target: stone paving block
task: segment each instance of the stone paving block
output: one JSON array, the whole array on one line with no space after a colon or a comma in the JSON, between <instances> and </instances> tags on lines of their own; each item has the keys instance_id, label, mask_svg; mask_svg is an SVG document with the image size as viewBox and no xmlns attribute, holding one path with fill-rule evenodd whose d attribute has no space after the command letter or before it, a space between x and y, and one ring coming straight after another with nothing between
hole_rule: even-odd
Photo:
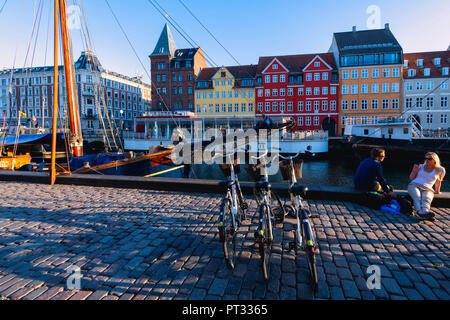
<instances>
[{"instance_id":1,"label":"stone paving block","mask_svg":"<svg viewBox=\"0 0 450 320\"><path fill-rule=\"evenodd\" d=\"M331 299L336 300L345 300L345 297L341 288L340 287L336 287L332 286L330 287Z\"/></svg>"},{"instance_id":2,"label":"stone paving block","mask_svg":"<svg viewBox=\"0 0 450 320\"><path fill-rule=\"evenodd\" d=\"M228 283L228 281L229 280L216 278L211 285L208 291L208 294L222 296L224 293Z\"/></svg>"},{"instance_id":3,"label":"stone paving block","mask_svg":"<svg viewBox=\"0 0 450 320\"><path fill-rule=\"evenodd\" d=\"M419 282L415 282L414 285L418 292L427 300L433 300L437 299L436 295L433 292L430 287L429 288L426 284Z\"/></svg>"}]
</instances>

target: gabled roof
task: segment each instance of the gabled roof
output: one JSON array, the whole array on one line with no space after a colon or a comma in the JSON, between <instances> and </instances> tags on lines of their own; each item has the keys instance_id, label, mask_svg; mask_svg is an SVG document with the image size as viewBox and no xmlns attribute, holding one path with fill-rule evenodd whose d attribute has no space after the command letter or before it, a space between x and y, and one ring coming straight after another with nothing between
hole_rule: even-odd
<instances>
[{"instance_id":1,"label":"gabled roof","mask_svg":"<svg viewBox=\"0 0 450 320\"><path fill-rule=\"evenodd\" d=\"M334 37L340 54L355 54L368 53L391 52L395 52L402 49L400 45L392 33L387 24L386 27L382 29L377 29L356 31L354 27L354 31L334 33Z\"/></svg>"},{"instance_id":2,"label":"gabled roof","mask_svg":"<svg viewBox=\"0 0 450 320\"><path fill-rule=\"evenodd\" d=\"M243 65L241 66L232 66L222 67L228 70L230 74L232 74L235 79L245 79L249 78L253 79L256 75L256 71L257 65ZM212 79L212 77L222 68L215 67L210 68L205 68L201 70L197 77L196 81L207 81Z\"/></svg>"},{"instance_id":3,"label":"gabled roof","mask_svg":"<svg viewBox=\"0 0 450 320\"><path fill-rule=\"evenodd\" d=\"M291 72L297 73L301 73L304 68L317 56L320 56L323 61L326 62L334 71L336 68L335 60L332 53L321 53L317 54L308 54L292 55L280 56L260 57L259 60L256 73L260 75L265 68L271 63L274 58L276 58Z\"/></svg>"},{"instance_id":4,"label":"gabled roof","mask_svg":"<svg viewBox=\"0 0 450 320\"><path fill-rule=\"evenodd\" d=\"M431 78L448 77L442 75L442 68L446 67L450 69L450 51L434 51L430 52L404 53L404 60L408 60L408 67L403 67L403 76L405 79L427 78ZM413 77L408 77L408 69L416 69L416 75ZM423 71L426 68L430 68L430 76L424 76ZM416 62L419 59L423 59L423 67L419 68ZM441 58L440 62L440 66L435 66L434 61L435 58Z\"/></svg>"},{"instance_id":5,"label":"gabled roof","mask_svg":"<svg viewBox=\"0 0 450 320\"><path fill-rule=\"evenodd\" d=\"M176 48L175 42L174 41L169 27L167 23L166 23L162 31L158 41L153 52L150 56L161 55L168 55L173 56L175 52Z\"/></svg>"}]
</instances>

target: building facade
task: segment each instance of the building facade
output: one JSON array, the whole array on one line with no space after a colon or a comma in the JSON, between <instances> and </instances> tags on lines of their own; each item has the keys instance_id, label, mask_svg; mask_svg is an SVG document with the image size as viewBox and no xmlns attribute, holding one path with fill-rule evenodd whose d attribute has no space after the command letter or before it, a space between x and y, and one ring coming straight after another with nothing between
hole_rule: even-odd
<instances>
[{"instance_id":1,"label":"building facade","mask_svg":"<svg viewBox=\"0 0 450 320\"><path fill-rule=\"evenodd\" d=\"M339 133L343 134L346 125L377 123L380 120L387 118L397 118L401 116L402 104L402 79L403 53L401 47L390 30L387 23L384 29L357 31L355 27L349 32L334 33L330 51L334 54L339 70L340 96Z\"/></svg>"},{"instance_id":2,"label":"building facade","mask_svg":"<svg viewBox=\"0 0 450 320\"><path fill-rule=\"evenodd\" d=\"M445 51L412 53L404 54L403 79L404 113L407 119L415 121L423 130L448 130L450 121L449 101L450 97L449 81L450 57L450 51Z\"/></svg>"},{"instance_id":3,"label":"building facade","mask_svg":"<svg viewBox=\"0 0 450 320\"><path fill-rule=\"evenodd\" d=\"M152 96L152 110L157 111L172 111L177 110L194 111L194 106L195 100L194 93L195 79L202 68L207 67L202 48L177 49L170 30L166 23L153 52L150 56L151 64L151 79L153 87Z\"/></svg>"},{"instance_id":4,"label":"building facade","mask_svg":"<svg viewBox=\"0 0 450 320\"><path fill-rule=\"evenodd\" d=\"M143 82L140 78L133 78L103 69L97 57L91 52L83 52L75 64L75 72L82 129L103 129L102 121L108 129L109 123L106 116L107 113L110 120L124 127L131 127L135 116L140 116L151 109L151 87ZM53 84L54 66L19 69L7 69L0 71L0 112L8 125L17 125L19 112L21 112L22 122L27 119L36 118L39 127L49 128L52 124L53 109ZM60 114L68 116L65 87L64 71L62 66L59 66L59 98Z\"/></svg>"},{"instance_id":5,"label":"building facade","mask_svg":"<svg viewBox=\"0 0 450 320\"><path fill-rule=\"evenodd\" d=\"M256 96L256 116L264 114L274 117L293 117L296 121L296 129L305 130L328 130L330 137L336 134L339 109L339 89L338 76L333 54L329 53L318 54L295 55L283 56L260 57L257 70L255 90Z\"/></svg>"},{"instance_id":6,"label":"building facade","mask_svg":"<svg viewBox=\"0 0 450 320\"><path fill-rule=\"evenodd\" d=\"M216 68L208 68L202 69L197 78L195 88L195 115L204 118L219 117L253 117L255 113L254 107L255 103L254 81L256 70L256 65L247 65L243 66L236 66Z\"/></svg>"}]
</instances>

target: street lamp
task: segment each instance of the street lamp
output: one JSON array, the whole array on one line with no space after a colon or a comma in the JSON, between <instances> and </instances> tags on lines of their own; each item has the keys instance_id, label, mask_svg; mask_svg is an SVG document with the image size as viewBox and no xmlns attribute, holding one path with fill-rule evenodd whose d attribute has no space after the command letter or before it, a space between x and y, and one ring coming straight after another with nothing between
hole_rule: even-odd
<instances>
[{"instance_id":1,"label":"street lamp","mask_svg":"<svg viewBox=\"0 0 450 320\"><path fill-rule=\"evenodd\" d=\"M121 124L121 128L123 131L124 127L124 125L123 114L124 112L121 108L120 111Z\"/></svg>"}]
</instances>

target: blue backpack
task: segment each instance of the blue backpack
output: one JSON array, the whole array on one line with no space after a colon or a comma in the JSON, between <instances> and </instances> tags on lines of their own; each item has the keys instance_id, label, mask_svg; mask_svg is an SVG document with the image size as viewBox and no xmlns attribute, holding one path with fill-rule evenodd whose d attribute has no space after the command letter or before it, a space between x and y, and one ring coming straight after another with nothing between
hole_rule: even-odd
<instances>
[{"instance_id":1,"label":"blue backpack","mask_svg":"<svg viewBox=\"0 0 450 320\"><path fill-rule=\"evenodd\" d=\"M397 200L391 200L388 204L381 206L381 210L390 212L398 214L400 214L401 207Z\"/></svg>"}]
</instances>

